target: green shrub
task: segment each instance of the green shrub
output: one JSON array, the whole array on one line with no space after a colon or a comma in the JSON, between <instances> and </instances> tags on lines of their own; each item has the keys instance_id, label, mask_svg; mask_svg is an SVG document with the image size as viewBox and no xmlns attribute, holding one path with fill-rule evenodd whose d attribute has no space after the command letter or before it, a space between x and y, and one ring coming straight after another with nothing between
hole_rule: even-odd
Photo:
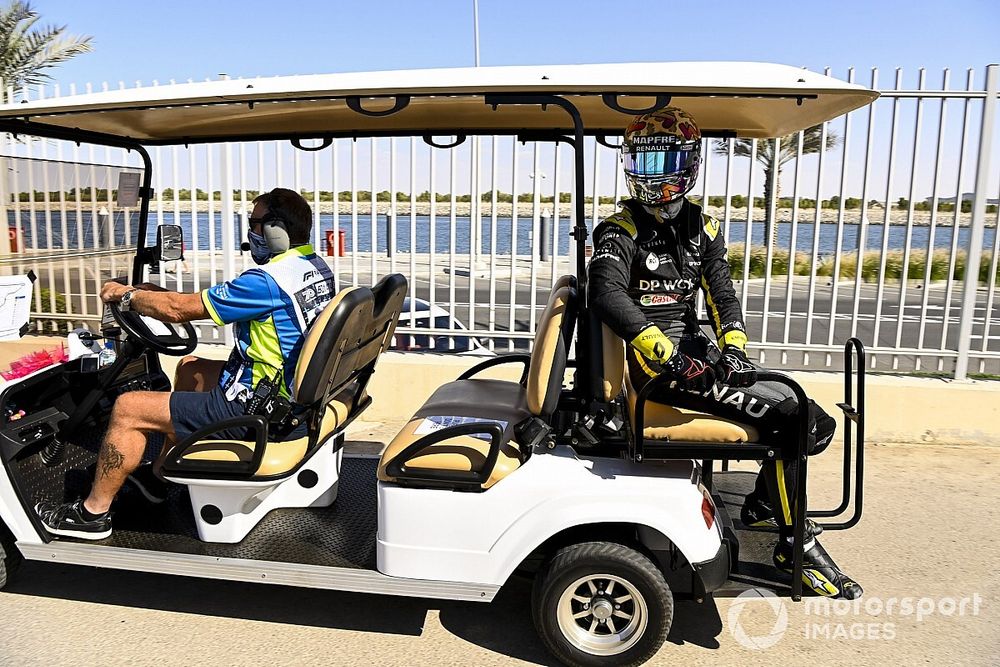
<instances>
[{"instance_id":1,"label":"green shrub","mask_svg":"<svg viewBox=\"0 0 1000 667\"><path fill-rule=\"evenodd\" d=\"M839 279L852 279L856 277L857 273L857 255L856 254L843 254L840 259L839 266ZM817 271L817 275L827 277L833 277L835 265L835 260L831 257L822 261Z\"/></svg>"},{"instance_id":2,"label":"green shrub","mask_svg":"<svg viewBox=\"0 0 1000 667\"><path fill-rule=\"evenodd\" d=\"M731 277L735 279L741 277L743 273L743 268L744 246L741 244L735 244L728 247L728 260L730 268Z\"/></svg>"},{"instance_id":3,"label":"green shrub","mask_svg":"<svg viewBox=\"0 0 1000 667\"><path fill-rule=\"evenodd\" d=\"M877 252L867 252L861 259L861 270L862 280L866 282L877 282L879 278L879 257Z\"/></svg>"},{"instance_id":4,"label":"green shrub","mask_svg":"<svg viewBox=\"0 0 1000 667\"><path fill-rule=\"evenodd\" d=\"M752 246L750 252L749 275L754 278L759 278L765 276L766 260L766 253L765 248L758 246Z\"/></svg>"},{"instance_id":5,"label":"green shrub","mask_svg":"<svg viewBox=\"0 0 1000 667\"><path fill-rule=\"evenodd\" d=\"M893 250L886 253L883 274L880 250L870 250L865 253L861 265L862 278L863 282L878 283L881 274L887 280L899 281L903 273L903 250ZM949 251L938 248L932 253L930 267L930 280L939 281L948 279ZM909 280L923 280L927 269L926 251L918 250L910 253L906 274ZM766 248L762 246L752 246L750 251L749 278L764 278L767 264ZM788 250L778 248L772 251L770 276L788 276L790 259ZM858 269L857 253L845 253L840 256L838 280L855 279ZM729 262L731 275L735 280L743 277L744 247L741 243L729 247ZM812 259L810 253L796 252L793 274L800 276L810 276L812 269ZM816 276L833 277L835 260L831 257L817 259ZM986 284L990 281L991 253L983 253L978 270L979 282ZM959 281L964 279L966 267L966 254L960 251L956 256L952 273L953 280ZM994 270L994 283L1000 286L1000 262Z\"/></svg>"},{"instance_id":6,"label":"green shrub","mask_svg":"<svg viewBox=\"0 0 1000 667\"><path fill-rule=\"evenodd\" d=\"M942 250L937 250L932 254L931 265L931 280L945 280L948 274L949 256L949 252Z\"/></svg>"},{"instance_id":7,"label":"green shrub","mask_svg":"<svg viewBox=\"0 0 1000 667\"><path fill-rule=\"evenodd\" d=\"M39 313L46 313L65 314L67 311L67 304L66 297L60 292L51 290L50 288L43 287L39 289L39 298L40 304ZM62 333L69 333L70 329L70 322L64 321L56 321L55 331ZM44 320L44 316L41 316L37 319ZM54 297L54 311L53 308L53 295Z\"/></svg>"},{"instance_id":8,"label":"green shrub","mask_svg":"<svg viewBox=\"0 0 1000 667\"><path fill-rule=\"evenodd\" d=\"M771 271L772 275L787 275L789 271L789 262L790 256L789 252L783 249L776 249L772 254L772 258Z\"/></svg>"},{"instance_id":9,"label":"green shrub","mask_svg":"<svg viewBox=\"0 0 1000 667\"><path fill-rule=\"evenodd\" d=\"M988 283L990 279L991 255L984 253L981 258L979 270L979 282L984 283ZM999 261L995 269L995 274L993 278L996 284L1000 285L1000 263Z\"/></svg>"},{"instance_id":10,"label":"green shrub","mask_svg":"<svg viewBox=\"0 0 1000 667\"><path fill-rule=\"evenodd\" d=\"M65 314L67 311L66 297L61 293L57 291L53 292L50 288L43 287L39 289L40 306L40 312L49 313ZM55 310L52 309L53 293L54 299Z\"/></svg>"}]
</instances>

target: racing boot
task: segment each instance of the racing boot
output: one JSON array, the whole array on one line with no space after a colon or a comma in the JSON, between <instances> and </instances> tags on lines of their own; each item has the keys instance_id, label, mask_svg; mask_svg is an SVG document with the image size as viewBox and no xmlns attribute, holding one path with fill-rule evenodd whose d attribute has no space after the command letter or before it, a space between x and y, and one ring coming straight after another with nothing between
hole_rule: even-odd
<instances>
[{"instance_id":1,"label":"racing boot","mask_svg":"<svg viewBox=\"0 0 1000 667\"><path fill-rule=\"evenodd\" d=\"M774 529L778 528L777 514L771 503L754 493L746 495L740 514L741 521L747 528L770 528ZM822 526L814 521L807 518L805 531L807 540L824 532Z\"/></svg>"},{"instance_id":2,"label":"racing boot","mask_svg":"<svg viewBox=\"0 0 1000 667\"><path fill-rule=\"evenodd\" d=\"M863 593L862 587L843 572L816 539L807 538L806 548L803 555L803 583L817 595L827 597L853 600L861 597ZM779 538L773 557L776 568L791 574L793 561L792 546L788 539Z\"/></svg>"}]
</instances>

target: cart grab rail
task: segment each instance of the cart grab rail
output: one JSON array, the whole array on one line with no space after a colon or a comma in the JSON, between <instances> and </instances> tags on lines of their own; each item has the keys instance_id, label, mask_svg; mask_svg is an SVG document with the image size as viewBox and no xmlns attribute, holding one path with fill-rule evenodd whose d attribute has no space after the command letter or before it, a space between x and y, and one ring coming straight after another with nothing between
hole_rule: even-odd
<instances>
[{"instance_id":1,"label":"cart grab rail","mask_svg":"<svg viewBox=\"0 0 1000 667\"><path fill-rule=\"evenodd\" d=\"M855 526L860 520L863 509L864 455L865 399L865 375L866 353L863 343L857 337L852 337L845 343L844 372L844 401L837 404L844 416L843 492L840 504L833 509L811 511L809 516L826 518L841 515L851 504L852 476L851 464L852 444L852 432L856 433L856 450L853 474L854 480L854 512L846 521L821 524L825 530L844 530ZM856 359L857 373L853 373ZM852 404L856 394L857 405Z\"/></svg>"},{"instance_id":2,"label":"cart grab rail","mask_svg":"<svg viewBox=\"0 0 1000 667\"><path fill-rule=\"evenodd\" d=\"M242 415L218 421L196 431L181 441L171 446L159 456L154 464L154 473L161 478L168 476L195 477L209 476L219 479L243 479L251 477L258 471L263 461L268 439L268 427L263 415ZM246 428L254 432L254 449L249 461L219 461L184 458L189 449L219 432L237 428Z\"/></svg>"},{"instance_id":3,"label":"cart grab rail","mask_svg":"<svg viewBox=\"0 0 1000 667\"><path fill-rule=\"evenodd\" d=\"M529 368L530 367L531 355L527 353L510 353L491 358L483 361L462 373L457 380L464 380L471 379L483 371L498 366L513 363L523 363L523 370L518 382L523 386L526 385Z\"/></svg>"},{"instance_id":4,"label":"cart grab rail","mask_svg":"<svg viewBox=\"0 0 1000 667\"><path fill-rule=\"evenodd\" d=\"M656 389L675 379L666 374L661 374L653 378L640 389L637 395L634 411L635 433L629 444L630 448L630 456L633 460L641 462L644 458L645 442L643 435L645 428L645 406L651 395ZM808 410L802 411L800 406L807 405L808 400L804 390L794 379L783 373L767 370L760 370L757 375L758 381L773 381L787 386L796 397L797 405L798 432L800 436L807 435L809 430L808 419ZM782 455L772 457L778 459L787 459L790 453L787 448L778 448L783 450ZM804 454L804 446L800 446L796 455ZM695 447L696 443L683 443ZM743 445L734 445L738 448Z\"/></svg>"},{"instance_id":5,"label":"cart grab rail","mask_svg":"<svg viewBox=\"0 0 1000 667\"><path fill-rule=\"evenodd\" d=\"M386 474L398 482L414 481L470 490L482 490L482 485L490 479L499 456L503 435L503 428L495 421L480 421L452 426L437 430L420 438L406 447L392 458L385 467ZM490 446L481 469L465 471L449 470L437 470L421 468L407 468L407 462L429 447L454 437L475 434L486 434L490 436Z\"/></svg>"}]
</instances>

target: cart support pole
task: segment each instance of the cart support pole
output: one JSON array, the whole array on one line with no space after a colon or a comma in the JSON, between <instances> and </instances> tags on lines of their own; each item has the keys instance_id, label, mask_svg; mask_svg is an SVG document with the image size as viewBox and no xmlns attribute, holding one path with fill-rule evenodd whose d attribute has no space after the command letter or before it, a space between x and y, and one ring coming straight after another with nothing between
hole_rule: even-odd
<instances>
[{"instance_id":1,"label":"cart support pole","mask_svg":"<svg viewBox=\"0 0 1000 667\"><path fill-rule=\"evenodd\" d=\"M146 149L140 145L123 146L130 150L136 150L143 162L143 177L142 188L140 192L140 205L137 244L137 250L133 262L132 282L136 285L145 281L145 266L149 260L149 251L146 247L146 243L152 184L152 161ZM61 138L57 136L53 138Z\"/></svg>"},{"instance_id":2,"label":"cart support pole","mask_svg":"<svg viewBox=\"0 0 1000 667\"><path fill-rule=\"evenodd\" d=\"M495 108L501 104L522 105L539 105L544 112L548 105L559 106L572 118L574 127L572 140L564 139L574 147L574 225L571 233L576 245L576 264L578 301L577 356L585 362L579 364L577 387L583 389L582 397L588 402L602 393L597 385L598 375L595 367L600 355L592 352L588 310L586 301L587 287L586 256L586 240L589 235L585 220L584 139L583 121L578 109L571 101L557 95L525 95L496 93L485 95L485 103Z\"/></svg>"},{"instance_id":3,"label":"cart support pole","mask_svg":"<svg viewBox=\"0 0 1000 667\"><path fill-rule=\"evenodd\" d=\"M987 66L986 79L986 96L984 100L971 218L971 229L964 282L958 341L958 354L955 370L955 379L964 381L967 377L975 306L979 280L979 268L982 252L986 214L985 210L996 115L998 84L1000 65L992 64ZM961 207L961 196L959 192L956 205Z\"/></svg>"}]
</instances>

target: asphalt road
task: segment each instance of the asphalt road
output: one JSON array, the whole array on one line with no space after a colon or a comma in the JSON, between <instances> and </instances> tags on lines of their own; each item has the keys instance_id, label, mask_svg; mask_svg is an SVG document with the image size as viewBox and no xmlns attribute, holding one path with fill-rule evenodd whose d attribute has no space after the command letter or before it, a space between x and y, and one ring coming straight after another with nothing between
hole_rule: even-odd
<instances>
[{"instance_id":1,"label":"asphalt road","mask_svg":"<svg viewBox=\"0 0 1000 667\"><path fill-rule=\"evenodd\" d=\"M493 603L458 603L245 584L31 562L24 565L17 578L0 596L0 663L11 665L400 665L548 665L552 663L533 630L529 612L530 584L516 579L507 584ZM823 542L844 569L866 587L862 605L826 615L805 603L777 602L717 599L701 604L679 601L669 639L650 665L768 665L995 664L1000 651L1000 584L994 574L1000 521L994 507L1000 496L997 449L978 447L944 447L923 445L870 446L866 478L866 511L861 524L849 531L824 535ZM829 505L838 494L837 460L832 450L810 463L810 502ZM901 614L905 598L933 612Z\"/></svg>"}]
</instances>

